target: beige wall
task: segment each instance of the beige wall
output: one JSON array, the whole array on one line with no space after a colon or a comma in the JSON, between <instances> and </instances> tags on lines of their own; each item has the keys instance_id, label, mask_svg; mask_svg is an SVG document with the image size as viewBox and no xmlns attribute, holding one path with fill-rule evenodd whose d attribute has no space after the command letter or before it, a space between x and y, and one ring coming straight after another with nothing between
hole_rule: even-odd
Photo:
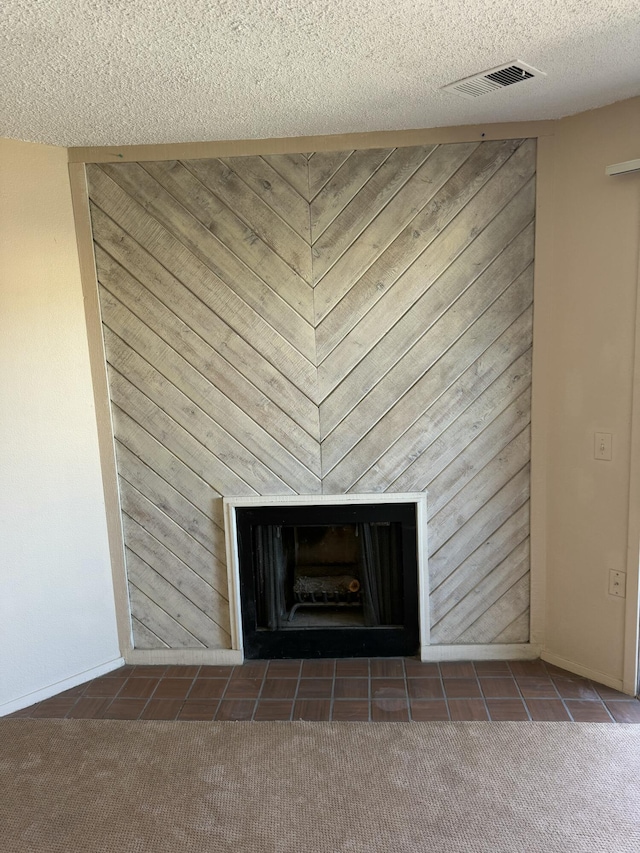
<instances>
[{"instance_id":1,"label":"beige wall","mask_svg":"<svg viewBox=\"0 0 640 853\"><path fill-rule=\"evenodd\" d=\"M547 563L545 648L549 654L612 679L622 679L625 600L608 596L608 569L626 570L630 471L630 433L640 218L640 174L605 177L606 165L640 157L640 98L561 120L557 123L552 158L546 158L538 175L541 194L549 204L539 225L552 243L544 246L544 271L540 271L535 307L544 313L537 321L537 343L547 372L539 377L546 394L534 414L546 419L546 557ZM596 461L593 457L594 431L613 432L613 462Z\"/></svg>"},{"instance_id":2,"label":"beige wall","mask_svg":"<svg viewBox=\"0 0 640 853\"><path fill-rule=\"evenodd\" d=\"M0 139L0 615L0 716L114 667L119 656L84 314L65 149Z\"/></svg>"}]
</instances>

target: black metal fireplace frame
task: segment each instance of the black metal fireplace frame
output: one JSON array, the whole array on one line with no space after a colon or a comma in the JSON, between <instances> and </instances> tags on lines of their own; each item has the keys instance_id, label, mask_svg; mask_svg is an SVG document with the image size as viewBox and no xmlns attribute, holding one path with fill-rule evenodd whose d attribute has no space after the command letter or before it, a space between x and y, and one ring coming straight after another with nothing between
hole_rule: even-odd
<instances>
[{"instance_id":1,"label":"black metal fireplace frame","mask_svg":"<svg viewBox=\"0 0 640 853\"><path fill-rule=\"evenodd\" d=\"M244 653L247 659L267 659L345 657L410 656L417 652L419 645L419 612L417 534L417 508L415 503L381 503L358 504L279 505L236 507L236 513ZM256 525L335 525L364 523L399 522L401 526L403 589L403 626L310 628L273 631L260 628L257 623L256 592L256 563L253 542L253 530Z\"/></svg>"}]
</instances>

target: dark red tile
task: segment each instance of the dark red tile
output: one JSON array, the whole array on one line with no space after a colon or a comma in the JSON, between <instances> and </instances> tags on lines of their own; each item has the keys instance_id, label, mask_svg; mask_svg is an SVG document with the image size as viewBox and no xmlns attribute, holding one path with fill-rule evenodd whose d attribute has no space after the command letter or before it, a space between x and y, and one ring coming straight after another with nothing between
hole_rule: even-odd
<instances>
[{"instance_id":1,"label":"dark red tile","mask_svg":"<svg viewBox=\"0 0 640 853\"><path fill-rule=\"evenodd\" d=\"M567 699L565 704L573 720L577 722L600 722L613 723L612 717L601 700L595 701L577 700Z\"/></svg>"},{"instance_id":2,"label":"dark red tile","mask_svg":"<svg viewBox=\"0 0 640 853\"><path fill-rule=\"evenodd\" d=\"M130 674L134 677L143 677L156 678L158 679L164 676L168 667L165 665L135 665L133 673Z\"/></svg>"},{"instance_id":3,"label":"dark red tile","mask_svg":"<svg viewBox=\"0 0 640 853\"><path fill-rule=\"evenodd\" d=\"M533 721L537 721L541 722L548 721L564 721L571 720L561 700L557 699L527 698L526 703Z\"/></svg>"},{"instance_id":4,"label":"dark red tile","mask_svg":"<svg viewBox=\"0 0 640 853\"><path fill-rule=\"evenodd\" d=\"M491 721L529 721L529 716L527 710L522 700L518 698L497 699L493 698L487 698L486 701Z\"/></svg>"},{"instance_id":5,"label":"dark red tile","mask_svg":"<svg viewBox=\"0 0 640 853\"><path fill-rule=\"evenodd\" d=\"M477 676L472 662L440 662L440 668L443 678L469 678L473 679Z\"/></svg>"},{"instance_id":6,"label":"dark red tile","mask_svg":"<svg viewBox=\"0 0 640 853\"><path fill-rule=\"evenodd\" d=\"M567 677L572 677L575 675L569 671L562 668L556 666L545 661L543 661L544 668L550 676Z\"/></svg>"},{"instance_id":7,"label":"dark red tile","mask_svg":"<svg viewBox=\"0 0 640 853\"><path fill-rule=\"evenodd\" d=\"M269 662L267 673L268 678L274 677L283 678L299 678L302 662L301 660L273 660Z\"/></svg>"},{"instance_id":8,"label":"dark red tile","mask_svg":"<svg viewBox=\"0 0 640 853\"><path fill-rule=\"evenodd\" d=\"M183 699L151 699L147 704L141 716L141 719L158 720L175 720L183 704Z\"/></svg>"},{"instance_id":9,"label":"dark red tile","mask_svg":"<svg viewBox=\"0 0 640 853\"><path fill-rule=\"evenodd\" d=\"M449 714L445 700L413 699L410 702L411 716L414 721L424 722L437 721L445 721L449 720Z\"/></svg>"},{"instance_id":10,"label":"dark red tile","mask_svg":"<svg viewBox=\"0 0 640 853\"><path fill-rule=\"evenodd\" d=\"M573 678L566 678L554 677L553 682L558 692L562 698L566 699L585 700L598 701L600 698L590 682L585 679Z\"/></svg>"},{"instance_id":11,"label":"dark red tile","mask_svg":"<svg viewBox=\"0 0 640 853\"><path fill-rule=\"evenodd\" d=\"M301 678L299 684L297 696L301 699L309 699L313 698L322 699L331 697L333 685L333 680L330 678Z\"/></svg>"},{"instance_id":12,"label":"dark red tile","mask_svg":"<svg viewBox=\"0 0 640 853\"><path fill-rule=\"evenodd\" d=\"M254 720L259 721L287 721L292 717L293 703L291 700L283 699L269 699L265 700L261 699L257 704L254 716Z\"/></svg>"},{"instance_id":13,"label":"dark red tile","mask_svg":"<svg viewBox=\"0 0 640 853\"><path fill-rule=\"evenodd\" d=\"M507 677L511 676L511 671L509 668L507 661L498 661L488 660L486 661L478 661L474 662L474 667L478 675L487 676L502 676Z\"/></svg>"},{"instance_id":14,"label":"dark red tile","mask_svg":"<svg viewBox=\"0 0 640 853\"><path fill-rule=\"evenodd\" d=\"M534 660L510 661L509 666L514 676L519 677L543 677L547 676L547 671L544 663L540 659Z\"/></svg>"},{"instance_id":15,"label":"dark red tile","mask_svg":"<svg viewBox=\"0 0 640 853\"><path fill-rule=\"evenodd\" d=\"M335 669L335 660L331 659L322 659L318 660L304 660L302 666L302 678L321 677L333 677Z\"/></svg>"},{"instance_id":16,"label":"dark red tile","mask_svg":"<svg viewBox=\"0 0 640 853\"><path fill-rule=\"evenodd\" d=\"M220 702L215 718L217 721L244 721L251 720L255 708L256 702L251 699L234 699L230 700L226 699Z\"/></svg>"},{"instance_id":17,"label":"dark red tile","mask_svg":"<svg viewBox=\"0 0 640 853\"><path fill-rule=\"evenodd\" d=\"M59 698L76 698L82 695L85 695L87 688L94 682L89 681L75 687L67 689L55 695Z\"/></svg>"},{"instance_id":18,"label":"dark red tile","mask_svg":"<svg viewBox=\"0 0 640 853\"><path fill-rule=\"evenodd\" d=\"M352 722L356 721L367 722L370 716L370 706L368 700L364 699L336 699L333 704L332 721Z\"/></svg>"},{"instance_id":19,"label":"dark red tile","mask_svg":"<svg viewBox=\"0 0 640 853\"><path fill-rule=\"evenodd\" d=\"M448 702L451 720L456 721L481 721L488 720L488 716L484 701L476 698L451 698Z\"/></svg>"},{"instance_id":20,"label":"dark red tile","mask_svg":"<svg viewBox=\"0 0 640 853\"><path fill-rule=\"evenodd\" d=\"M125 699L116 697L110 703L104 712L102 716L105 719L137 720L147 704L147 699Z\"/></svg>"},{"instance_id":21,"label":"dark red tile","mask_svg":"<svg viewBox=\"0 0 640 853\"><path fill-rule=\"evenodd\" d=\"M592 682L594 688L600 697L605 700L616 700L623 701L633 699L629 695L607 686L594 682Z\"/></svg>"},{"instance_id":22,"label":"dark red tile","mask_svg":"<svg viewBox=\"0 0 640 853\"><path fill-rule=\"evenodd\" d=\"M99 678L89 683L83 695L94 697L115 697L123 687L127 680L126 678Z\"/></svg>"},{"instance_id":23,"label":"dark red tile","mask_svg":"<svg viewBox=\"0 0 640 853\"><path fill-rule=\"evenodd\" d=\"M440 670L438 664L433 662L423 662L413 659L405 659L405 669L407 677L412 678L440 678Z\"/></svg>"},{"instance_id":24,"label":"dark red tile","mask_svg":"<svg viewBox=\"0 0 640 853\"><path fill-rule=\"evenodd\" d=\"M611 700L607 700L605 704L616 721L620 723L640 723L640 702L629 698L625 701Z\"/></svg>"},{"instance_id":25,"label":"dark red tile","mask_svg":"<svg viewBox=\"0 0 640 853\"><path fill-rule=\"evenodd\" d=\"M444 678L443 680L445 693L448 698L478 698L482 696L478 680L474 678Z\"/></svg>"},{"instance_id":26,"label":"dark red tile","mask_svg":"<svg viewBox=\"0 0 640 853\"><path fill-rule=\"evenodd\" d=\"M119 698L142 698L146 699L150 698L160 683L160 679L145 677L130 677L122 688L119 694Z\"/></svg>"},{"instance_id":27,"label":"dark red tile","mask_svg":"<svg viewBox=\"0 0 640 853\"><path fill-rule=\"evenodd\" d=\"M385 721L392 722L409 721L408 702L406 698L384 698L382 699L374 699L371 703L371 710L372 720L379 722Z\"/></svg>"},{"instance_id":28,"label":"dark red tile","mask_svg":"<svg viewBox=\"0 0 640 853\"><path fill-rule=\"evenodd\" d=\"M336 677L344 678L353 677L367 677L369 674L369 660L366 658L361 658L357 659L340 659L336 661Z\"/></svg>"},{"instance_id":29,"label":"dark red tile","mask_svg":"<svg viewBox=\"0 0 640 853\"><path fill-rule=\"evenodd\" d=\"M68 714L68 718L81 719L98 719L102 718L104 712L108 707L112 700L108 698L94 697L79 697Z\"/></svg>"},{"instance_id":30,"label":"dark red tile","mask_svg":"<svg viewBox=\"0 0 640 853\"><path fill-rule=\"evenodd\" d=\"M215 700L186 700L179 711L177 719L180 720L203 721L212 721L219 706L219 701Z\"/></svg>"},{"instance_id":31,"label":"dark red tile","mask_svg":"<svg viewBox=\"0 0 640 853\"><path fill-rule=\"evenodd\" d=\"M188 699L193 700L205 700L220 699L223 695L228 683L227 679L221 678L197 678L193 683L192 687L188 695Z\"/></svg>"},{"instance_id":32,"label":"dark red tile","mask_svg":"<svg viewBox=\"0 0 640 853\"><path fill-rule=\"evenodd\" d=\"M126 678L133 674L135 666L131 665L123 665L123 666L109 672L102 676L102 678L117 677L122 677Z\"/></svg>"},{"instance_id":33,"label":"dark red tile","mask_svg":"<svg viewBox=\"0 0 640 853\"><path fill-rule=\"evenodd\" d=\"M264 676L267 670L268 662L266 661L261 660L257 661L248 661L241 665L234 668L231 678L260 678Z\"/></svg>"},{"instance_id":34,"label":"dark red tile","mask_svg":"<svg viewBox=\"0 0 640 853\"><path fill-rule=\"evenodd\" d=\"M516 680L520 690L525 699L532 698L558 699L558 695L553 682L549 677L543 677L518 677Z\"/></svg>"},{"instance_id":35,"label":"dark red tile","mask_svg":"<svg viewBox=\"0 0 640 853\"><path fill-rule=\"evenodd\" d=\"M153 699L180 699L184 700L187 696L194 682L192 678L163 678L160 681L156 690L153 695Z\"/></svg>"},{"instance_id":36,"label":"dark red tile","mask_svg":"<svg viewBox=\"0 0 640 853\"><path fill-rule=\"evenodd\" d=\"M409 696L413 699L439 699L445 697L440 679L422 678L418 679L408 678L407 683Z\"/></svg>"},{"instance_id":37,"label":"dark red tile","mask_svg":"<svg viewBox=\"0 0 640 853\"><path fill-rule=\"evenodd\" d=\"M334 697L337 699L369 699L369 679L365 678L336 678L334 685Z\"/></svg>"},{"instance_id":38,"label":"dark red tile","mask_svg":"<svg viewBox=\"0 0 640 853\"><path fill-rule=\"evenodd\" d=\"M248 679L238 679L229 679L225 694L225 699L256 699L260 692L263 680L262 678Z\"/></svg>"},{"instance_id":39,"label":"dark red tile","mask_svg":"<svg viewBox=\"0 0 640 853\"><path fill-rule=\"evenodd\" d=\"M163 677L168 678L187 678L194 679L198 674L200 669L199 665L188 666L176 665L172 665L167 667Z\"/></svg>"},{"instance_id":40,"label":"dark red tile","mask_svg":"<svg viewBox=\"0 0 640 853\"><path fill-rule=\"evenodd\" d=\"M267 678L264 682L261 694L261 699L280 700L287 699L291 700L295 697L297 688L297 680L292 678Z\"/></svg>"},{"instance_id":41,"label":"dark red tile","mask_svg":"<svg viewBox=\"0 0 640 853\"><path fill-rule=\"evenodd\" d=\"M370 686L371 694L371 699L384 699L401 698L406 699L407 693L407 689L405 680L400 678L372 678Z\"/></svg>"},{"instance_id":42,"label":"dark red tile","mask_svg":"<svg viewBox=\"0 0 640 853\"><path fill-rule=\"evenodd\" d=\"M500 698L519 698L520 694L516 683L514 679L510 677L481 677L479 679L482 691L485 697Z\"/></svg>"},{"instance_id":43,"label":"dark red tile","mask_svg":"<svg viewBox=\"0 0 640 853\"><path fill-rule=\"evenodd\" d=\"M329 699L302 699L296 701L294 706L293 719L296 720L321 721L326 721L330 720L331 703Z\"/></svg>"},{"instance_id":44,"label":"dark red tile","mask_svg":"<svg viewBox=\"0 0 640 853\"><path fill-rule=\"evenodd\" d=\"M65 718L78 700L74 697L63 698L53 697L38 704L30 715L35 718Z\"/></svg>"},{"instance_id":45,"label":"dark red tile","mask_svg":"<svg viewBox=\"0 0 640 853\"><path fill-rule=\"evenodd\" d=\"M370 674L372 678L404 678L405 673L404 668L404 663L402 659L388 659L380 658L380 659L370 659Z\"/></svg>"},{"instance_id":46,"label":"dark red tile","mask_svg":"<svg viewBox=\"0 0 640 853\"><path fill-rule=\"evenodd\" d=\"M201 665L198 675L199 678L211 677L218 678L229 678L234 670L234 666L220 665Z\"/></svg>"}]
</instances>

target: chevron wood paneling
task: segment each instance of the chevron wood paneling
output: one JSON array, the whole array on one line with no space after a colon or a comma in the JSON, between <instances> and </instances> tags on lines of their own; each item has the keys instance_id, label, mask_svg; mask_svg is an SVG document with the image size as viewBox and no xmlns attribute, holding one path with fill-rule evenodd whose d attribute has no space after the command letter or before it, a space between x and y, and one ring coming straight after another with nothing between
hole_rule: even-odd
<instances>
[{"instance_id":1,"label":"chevron wood paneling","mask_svg":"<svg viewBox=\"0 0 640 853\"><path fill-rule=\"evenodd\" d=\"M87 168L120 486L134 637L138 648L228 648L230 640L221 496L229 495L428 491L432 641L439 643L514 643L528 640L529 574L529 441L536 143L530 139L492 142L210 160L94 165Z\"/></svg>"}]
</instances>

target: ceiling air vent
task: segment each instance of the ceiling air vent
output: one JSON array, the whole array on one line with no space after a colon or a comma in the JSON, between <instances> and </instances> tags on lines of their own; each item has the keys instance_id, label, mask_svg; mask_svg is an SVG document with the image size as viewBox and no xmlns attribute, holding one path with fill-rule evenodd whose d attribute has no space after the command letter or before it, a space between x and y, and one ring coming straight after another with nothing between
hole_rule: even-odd
<instances>
[{"instance_id":1,"label":"ceiling air vent","mask_svg":"<svg viewBox=\"0 0 640 853\"><path fill-rule=\"evenodd\" d=\"M502 66L496 67L445 86L442 89L468 99L472 99L518 83L539 78L546 76L544 72L538 70L519 60L515 60Z\"/></svg>"}]
</instances>

